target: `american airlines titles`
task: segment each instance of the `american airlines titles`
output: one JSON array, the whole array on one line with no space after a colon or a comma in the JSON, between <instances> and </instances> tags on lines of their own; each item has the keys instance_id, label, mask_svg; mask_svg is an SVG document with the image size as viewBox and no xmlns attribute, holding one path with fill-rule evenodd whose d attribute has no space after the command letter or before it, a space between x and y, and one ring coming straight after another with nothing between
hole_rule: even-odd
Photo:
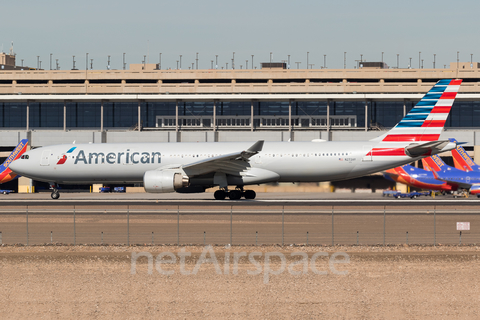
<instances>
[{"instance_id":1,"label":"american airlines titles","mask_svg":"<svg viewBox=\"0 0 480 320\"><path fill-rule=\"evenodd\" d=\"M90 152L87 156L83 150L79 150L78 155L76 156L74 164L80 163L85 164L105 164L103 163L111 164L148 164L161 163L161 152L134 152L130 153L130 151L116 153L112 152L106 154L101 152Z\"/></svg>"}]
</instances>

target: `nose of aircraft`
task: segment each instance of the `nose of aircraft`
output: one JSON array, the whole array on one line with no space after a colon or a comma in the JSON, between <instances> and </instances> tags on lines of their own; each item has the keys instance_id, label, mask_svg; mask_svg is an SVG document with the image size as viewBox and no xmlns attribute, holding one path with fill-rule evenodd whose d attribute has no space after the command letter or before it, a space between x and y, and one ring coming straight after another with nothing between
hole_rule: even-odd
<instances>
[{"instance_id":1,"label":"nose of aircraft","mask_svg":"<svg viewBox=\"0 0 480 320\"><path fill-rule=\"evenodd\" d=\"M23 167L21 162L22 162L23 159L18 159L10 163L9 167L12 171L16 173L21 174L22 168Z\"/></svg>"}]
</instances>

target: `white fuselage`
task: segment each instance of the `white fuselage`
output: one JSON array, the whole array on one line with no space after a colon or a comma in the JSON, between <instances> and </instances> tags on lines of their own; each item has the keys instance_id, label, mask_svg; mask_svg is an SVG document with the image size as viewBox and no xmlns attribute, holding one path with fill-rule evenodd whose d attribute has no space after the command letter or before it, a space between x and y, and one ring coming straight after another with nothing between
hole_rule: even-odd
<instances>
[{"instance_id":1,"label":"white fuselage","mask_svg":"<svg viewBox=\"0 0 480 320\"><path fill-rule=\"evenodd\" d=\"M34 180L64 184L115 183L141 183L145 172L173 166L185 166L202 160L249 149L253 142L243 142L233 143L216 142L214 143L137 143L56 145L31 150L25 153L25 157L14 162L10 167L14 172ZM366 141L354 142L334 142L320 141L318 142L265 142L262 150L249 159L248 167L268 170L279 175L278 182L315 182L348 179L409 163L417 159L406 156L373 157L365 155L379 142ZM189 174L188 169L184 171Z\"/></svg>"}]
</instances>

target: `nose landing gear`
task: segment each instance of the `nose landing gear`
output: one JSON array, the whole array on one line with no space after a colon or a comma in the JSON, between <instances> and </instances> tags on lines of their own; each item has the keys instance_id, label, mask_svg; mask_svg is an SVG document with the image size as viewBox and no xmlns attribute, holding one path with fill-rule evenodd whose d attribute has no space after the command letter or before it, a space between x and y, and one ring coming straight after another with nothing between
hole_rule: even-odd
<instances>
[{"instance_id":1,"label":"nose landing gear","mask_svg":"<svg viewBox=\"0 0 480 320\"><path fill-rule=\"evenodd\" d=\"M58 199L59 199L60 195L60 193L59 193L57 184L53 183L51 183L50 186L51 190L52 188L51 198L55 200Z\"/></svg>"}]
</instances>

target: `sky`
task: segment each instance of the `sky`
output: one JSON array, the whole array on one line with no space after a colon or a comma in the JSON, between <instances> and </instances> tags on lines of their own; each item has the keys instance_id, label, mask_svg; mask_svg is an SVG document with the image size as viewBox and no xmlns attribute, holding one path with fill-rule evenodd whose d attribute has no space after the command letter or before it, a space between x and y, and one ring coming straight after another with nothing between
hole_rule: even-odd
<instances>
[{"instance_id":1,"label":"sky","mask_svg":"<svg viewBox=\"0 0 480 320\"><path fill-rule=\"evenodd\" d=\"M80 1L25 0L4 2L1 12L0 50L8 52L13 40L18 66L24 60L24 66L36 67L38 55L43 69L50 69L50 55L52 53L53 69L57 58L61 69L72 69L74 55L77 69L85 69L86 55L93 60L93 69L106 69L109 54L111 69L123 69L123 52L128 63L142 63L145 55L148 63L159 63L161 54L161 67L176 69L181 54L181 69L196 68L196 55L198 51L198 69L209 69L218 54L218 68L232 68L232 57L236 68L252 68L252 54L254 64L258 69L261 62L289 60L291 69L307 68L307 51L310 68L344 69L344 53L346 53L346 68L354 68L361 57L366 61L379 61L384 60L390 67L396 67L398 53L400 69L410 66L417 69L424 59L423 68L432 68L435 53L437 69L456 61L458 52L460 61L476 61L480 61L479 21L480 0L451 1L441 0L404 1L376 0L299 1L271 0L222 0L181 0L173 1L151 0L123 1L86 0Z\"/></svg>"}]
</instances>

